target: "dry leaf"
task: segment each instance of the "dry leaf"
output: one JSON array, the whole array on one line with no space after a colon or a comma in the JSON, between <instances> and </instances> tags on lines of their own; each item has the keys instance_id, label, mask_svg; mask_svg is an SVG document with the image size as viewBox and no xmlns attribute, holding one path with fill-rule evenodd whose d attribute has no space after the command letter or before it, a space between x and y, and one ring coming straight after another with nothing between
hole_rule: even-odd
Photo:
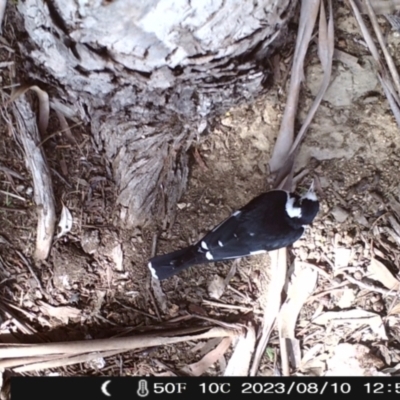
<instances>
[{"instance_id":1,"label":"dry leaf","mask_svg":"<svg viewBox=\"0 0 400 400\"><path fill-rule=\"evenodd\" d=\"M287 266L287 248L276 250L269 253L271 261L271 271L272 277L269 286L268 295L265 308L264 309L262 336L258 343L250 372L250 376L256 376L261 359L263 356L268 343L269 336L274 326L277 315L278 316L281 305L281 294L286 280Z\"/></svg>"},{"instance_id":2,"label":"dry leaf","mask_svg":"<svg viewBox=\"0 0 400 400\"><path fill-rule=\"evenodd\" d=\"M60 227L60 231L57 236L57 240L63 236L67 233L71 231L73 224L73 219L71 214L68 208L64 205L63 206L60 219L58 226Z\"/></svg>"},{"instance_id":3,"label":"dry leaf","mask_svg":"<svg viewBox=\"0 0 400 400\"><path fill-rule=\"evenodd\" d=\"M375 258L372 258L370 263L368 267L368 278L378 281L383 285L390 290L395 290L395 291L399 290L400 283L391 273L386 266L379 261Z\"/></svg>"},{"instance_id":4,"label":"dry leaf","mask_svg":"<svg viewBox=\"0 0 400 400\"><path fill-rule=\"evenodd\" d=\"M392 194L388 194L387 196L390 202L389 204L392 210L393 211L395 212L398 218L400 218L400 203L396 200Z\"/></svg>"},{"instance_id":5,"label":"dry leaf","mask_svg":"<svg viewBox=\"0 0 400 400\"><path fill-rule=\"evenodd\" d=\"M251 358L255 348L256 340L255 330L253 326L249 326L246 335L240 336L230 359L224 373L224 376L248 376L248 372L250 367Z\"/></svg>"},{"instance_id":6,"label":"dry leaf","mask_svg":"<svg viewBox=\"0 0 400 400\"><path fill-rule=\"evenodd\" d=\"M385 374L376 370L381 369L384 365L382 361L371 353L367 347L359 344L354 345L346 343L343 343L336 346L333 357L327 360L328 370L324 376L389 376L389 374Z\"/></svg>"},{"instance_id":7,"label":"dry leaf","mask_svg":"<svg viewBox=\"0 0 400 400\"><path fill-rule=\"evenodd\" d=\"M231 344L232 338L228 337L222 340L218 346L203 357L202 359L195 363L189 365L183 368L182 371L192 376L200 376L204 373L225 354Z\"/></svg>"},{"instance_id":8,"label":"dry leaf","mask_svg":"<svg viewBox=\"0 0 400 400\"><path fill-rule=\"evenodd\" d=\"M392 14L396 13L396 11L400 10L400 1L398 0L370 0L370 3L374 11L378 14ZM367 14L368 12L367 3L366 5L366 0L360 0L358 4L360 5L360 8L362 13Z\"/></svg>"},{"instance_id":9,"label":"dry leaf","mask_svg":"<svg viewBox=\"0 0 400 400\"><path fill-rule=\"evenodd\" d=\"M223 338L214 338L210 339L202 345L200 349L196 350L199 351L199 356L202 357L207 354L214 348L218 345L219 345Z\"/></svg>"},{"instance_id":10,"label":"dry leaf","mask_svg":"<svg viewBox=\"0 0 400 400\"><path fill-rule=\"evenodd\" d=\"M295 339L295 324L301 309L303 305L314 290L317 280L318 275L317 271L309 267L301 267L297 262L295 265L295 270L289 286L287 298L281 309L279 316L279 328L281 337Z\"/></svg>"},{"instance_id":11,"label":"dry leaf","mask_svg":"<svg viewBox=\"0 0 400 400\"><path fill-rule=\"evenodd\" d=\"M358 326L365 325L369 325L372 331L380 338L384 340L388 340L383 323L381 317L377 314L363 310L359 309L352 310L335 312L333 311L322 314L313 320L312 322L321 325L326 325L331 324L335 325L350 324Z\"/></svg>"},{"instance_id":12,"label":"dry leaf","mask_svg":"<svg viewBox=\"0 0 400 400\"><path fill-rule=\"evenodd\" d=\"M69 323L69 319L74 319L80 317L81 313L79 309L73 307L67 306L63 306L55 307L48 304L40 300L40 308L42 312L51 317L53 317L59 320L65 324Z\"/></svg>"},{"instance_id":13,"label":"dry leaf","mask_svg":"<svg viewBox=\"0 0 400 400\"><path fill-rule=\"evenodd\" d=\"M284 375L289 375L290 371L289 366L289 358L293 367L297 369L300 363L301 357L298 340L295 337L295 327L298 316L303 305L314 290L318 275L317 271L307 266L302 266L298 263L295 263L294 272L288 288L288 293L286 301L282 306L278 318L278 326L280 339L282 368Z\"/></svg>"},{"instance_id":14,"label":"dry leaf","mask_svg":"<svg viewBox=\"0 0 400 400\"><path fill-rule=\"evenodd\" d=\"M311 360L315 358L317 354L322 352L324 349L324 345L321 343L319 343L313 346L305 352L301 361L301 367L307 363Z\"/></svg>"},{"instance_id":15,"label":"dry leaf","mask_svg":"<svg viewBox=\"0 0 400 400\"><path fill-rule=\"evenodd\" d=\"M400 314L400 303L398 303L395 305L389 310L388 315Z\"/></svg>"},{"instance_id":16,"label":"dry leaf","mask_svg":"<svg viewBox=\"0 0 400 400\"><path fill-rule=\"evenodd\" d=\"M306 351L300 363L299 370L303 373L307 375L316 376L322 376L326 369L326 360L327 356L324 352L325 347L322 343L318 343Z\"/></svg>"},{"instance_id":17,"label":"dry leaf","mask_svg":"<svg viewBox=\"0 0 400 400\"><path fill-rule=\"evenodd\" d=\"M355 300L356 297L355 290L351 289L344 289L344 290L340 292L340 293L336 295L340 298L339 299L336 303L341 309L345 309L350 308Z\"/></svg>"}]
</instances>

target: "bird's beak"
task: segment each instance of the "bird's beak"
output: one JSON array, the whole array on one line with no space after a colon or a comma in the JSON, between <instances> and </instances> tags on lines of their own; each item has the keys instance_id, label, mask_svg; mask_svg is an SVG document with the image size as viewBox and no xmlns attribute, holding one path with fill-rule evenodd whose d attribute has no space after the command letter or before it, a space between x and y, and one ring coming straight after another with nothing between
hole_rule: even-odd
<instances>
[{"instance_id":1,"label":"bird's beak","mask_svg":"<svg viewBox=\"0 0 400 400\"><path fill-rule=\"evenodd\" d=\"M315 193L315 180L313 179L310 186L308 190L308 193Z\"/></svg>"}]
</instances>

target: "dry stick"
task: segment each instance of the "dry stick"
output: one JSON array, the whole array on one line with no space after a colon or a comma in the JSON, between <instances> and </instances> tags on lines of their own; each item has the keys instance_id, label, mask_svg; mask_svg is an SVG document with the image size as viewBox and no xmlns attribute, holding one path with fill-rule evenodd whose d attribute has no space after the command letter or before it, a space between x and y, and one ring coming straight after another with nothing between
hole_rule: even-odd
<instances>
[{"instance_id":1,"label":"dry stick","mask_svg":"<svg viewBox=\"0 0 400 400\"><path fill-rule=\"evenodd\" d=\"M133 311L146 316L153 319L159 320L159 318L154 316L154 315L147 313L141 310L134 307L128 306L122 303L117 300L114 301L122 306L122 307Z\"/></svg>"},{"instance_id":2,"label":"dry stick","mask_svg":"<svg viewBox=\"0 0 400 400\"><path fill-rule=\"evenodd\" d=\"M36 146L39 141L39 134L35 116L25 95L22 95L13 102L13 112L19 128L18 136L21 140L24 150L27 163L33 178L34 190L34 200L37 206L38 217L35 258L41 260L46 259L50 251L55 228L56 217L55 212L54 197L51 178L48 166L42 150Z\"/></svg>"},{"instance_id":3,"label":"dry stick","mask_svg":"<svg viewBox=\"0 0 400 400\"><path fill-rule=\"evenodd\" d=\"M344 275L347 280L352 283L360 287L360 288L379 293L385 296L396 296L398 292L394 292L386 289L376 287L372 285L367 284L354 278L350 275L344 272L338 272L343 275Z\"/></svg>"},{"instance_id":4,"label":"dry stick","mask_svg":"<svg viewBox=\"0 0 400 400\"><path fill-rule=\"evenodd\" d=\"M328 26L326 26L325 12L322 1L321 6L321 11L320 15L318 51L320 60L324 71L323 80L316 97L291 147L284 165L286 165L294 162L299 151L301 142L316 112L329 85L332 71L332 63L334 51L334 34L332 4L331 0L329 0L330 16ZM287 169L284 167L278 173L278 180L287 173Z\"/></svg>"},{"instance_id":5,"label":"dry stick","mask_svg":"<svg viewBox=\"0 0 400 400\"><path fill-rule=\"evenodd\" d=\"M5 0L1 0L0 3L0 34L2 34L2 25L5 12L7 1Z\"/></svg>"},{"instance_id":6,"label":"dry stick","mask_svg":"<svg viewBox=\"0 0 400 400\"><path fill-rule=\"evenodd\" d=\"M25 202L28 200L26 199L21 196L14 194L13 193L2 190L0 190L0 194L1 193L7 196L12 197L18 200Z\"/></svg>"},{"instance_id":7,"label":"dry stick","mask_svg":"<svg viewBox=\"0 0 400 400\"><path fill-rule=\"evenodd\" d=\"M385 67L381 59L377 48L366 26L359 10L357 6L353 0L347 0L349 4L352 9L362 34L372 55L376 62L378 67L377 76L382 85L384 91L394 115L397 123L400 127L400 110L399 106L400 102L400 98L399 97L400 93L395 90L389 78ZM393 72L392 68L389 64L393 79L395 80L397 87L398 85L398 79L397 72ZM378 31L379 29L379 25L377 25Z\"/></svg>"},{"instance_id":8,"label":"dry stick","mask_svg":"<svg viewBox=\"0 0 400 400\"><path fill-rule=\"evenodd\" d=\"M59 359L60 355L50 355L52 356L40 357L23 357L19 358L1 359L0 362L0 368L4 369L5 368L9 368L16 367L22 365L34 363L39 362L49 361Z\"/></svg>"},{"instance_id":9,"label":"dry stick","mask_svg":"<svg viewBox=\"0 0 400 400\"><path fill-rule=\"evenodd\" d=\"M241 333L241 329L234 330L217 327L213 327L208 329L203 327L197 327L195 328L188 328L165 332L148 333L129 337L104 339L85 340L81 341L38 344L26 344L18 345L0 344L0 359L5 358L31 357L44 356L54 354L59 354L64 357L67 355L76 355L99 351L123 350L124 351L147 347L151 347L182 342L192 340L219 337L236 336ZM207 331L201 333L190 335L190 333L206 330Z\"/></svg>"},{"instance_id":10,"label":"dry stick","mask_svg":"<svg viewBox=\"0 0 400 400\"><path fill-rule=\"evenodd\" d=\"M287 101L282 121L280 131L274 149L270 162L270 167L272 172L276 171L284 165L283 159L285 160L290 149L290 145L293 141L294 133L294 118L297 110L300 88L300 84L304 76L304 69L303 71L304 60L308 47L315 21L318 11L320 0L309 0L301 2L301 9L300 20L291 74L291 79ZM284 143L286 141L289 143Z\"/></svg>"},{"instance_id":11,"label":"dry stick","mask_svg":"<svg viewBox=\"0 0 400 400\"><path fill-rule=\"evenodd\" d=\"M238 327L241 328L245 329L246 327L245 325L238 323L235 324L224 322L220 320L215 319L194 314L193 317L199 319L211 322L217 325L218 326L228 329L237 329Z\"/></svg>"},{"instance_id":12,"label":"dry stick","mask_svg":"<svg viewBox=\"0 0 400 400\"><path fill-rule=\"evenodd\" d=\"M387 72L384 64L382 61L377 48L372 37L367 28L360 12L354 0L347 0L351 7L365 41L378 67L378 78L385 80L389 87L392 83L389 81ZM398 103L400 103L399 94L393 88L392 93Z\"/></svg>"},{"instance_id":13,"label":"dry stick","mask_svg":"<svg viewBox=\"0 0 400 400\"><path fill-rule=\"evenodd\" d=\"M1 171L14 177L21 180L25 180L25 178L20 174L12 170L7 167L0 165L0 171Z\"/></svg>"},{"instance_id":14,"label":"dry stick","mask_svg":"<svg viewBox=\"0 0 400 400\"><path fill-rule=\"evenodd\" d=\"M14 208L2 206L0 206L0 210L3 211L18 212L22 213L26 213L29 209L30 208Z\"/></svg>"},{"instance_id":15,"label":"dry stick","mask_svg":"<svg viewBox=\"0 0 400 400\"><path fill-rule=\"evenodd\" d=\"M312 32L318 12L320 1L302 0L299 31L296 43L295 55L292 68L292 75L287 103L282 121L281 128L270 164L271 170L276 170L280 167L286 167L286 174L279 181L280 187L291 187L294 168L294 158L296 151L292 155L292 159L283 164L278 162L278 157L286 158L287 154L290 150L290 146L287 146L286 153L280 154L282 150L276 151L277 145L282 146L283 137L290 138L293 142L293 129L301 82L303 77L303 68L305 55L307 51ZM262 358L269 339L270 334L280 309L280 298L283 286L286 279L287 257L286 248L278 251L271 252L271 267L273 278L270 292L268 294L268 299L264 314L261 337L258 342L250 372L250 376L256 376Z\"/></svg>"},{"instance_id":16,"label":"dry stick","mask_svg":"<svg viewBox=\"0 0 400 400\"><path fill-rule=\"evenodd\" d=\"M382 77L378 74L378 77L388 101L396 120L396 121L399 127L400 125L400 114L399 105L396 101L389 86Z\"/></svg>"},{"instance_id":17,"label":"dry stick","mask_svg":"<svg viewBox=\"0 0 400 400\"><path fill-rule=\"evenodd\" d=\"M153 300L154 306L158 317L161 322L161 316L157 306L157 301L160 306L163 312L166 312L167 308L167 299L161 287L160 280L156 279L151 275L150 280L151 278L151 285L153 290L153 294L150 290L149 292ZM152 246L151 257L154 257L156 252L157 240L157 234L154 234L153 239ZM154 297L153 295L154 292Z\"/></svg>"},{"instance_id":18,"label":"dry stick","mask_svg":"<svg viewBox=\"0 0 400 400\"><path fill-rule=\"evenodd\" d=\"M24 372L37 371L45 369L56 368L72 365L85 362L89 362L97 358L103 357L104 358L123 353L125 351L117 350L115 351L97 352L83 355L52 360L43 361L21 366L13 369L13 371L19 373Z\"/></svg>"},{"instance_id":19,"label":"dry stick","mask_svg":"<svg viewBox=\"0 0 400 400\"><path fill-rule=\"evenodd\" d=\"M380 58L379 53L372 38L369 33L367 28L364 22L361 14L354 0L347 0L351 7L358 23L362 34L372 55L377 63L380 64Z\"/></svg>"},{"instance_id":20,"label":"dry stick","mask_svg":"<svg viewBox=\"0 0 400 400\"><path fill-rule=\"evenodd\" d=\"M239 310L247 312L262 313L262 312L249 307L240 306L228 304L220 303L204 299L202 302L203 304L207 304L218 308L222 308Z\"/></svg>"},{"instance_id":21,"label":"dry stick","mask_svg":"<svg viewBox=\"0 0 400 400\"><path fill-rule=\"evenodd\" d=\"M36 282L41 292L44 293L44 291L40 281L36 274L34 272L29 262L28 261L19 250L16 250L16 252L21 259L27 267L32 276Z\"/></svg>"},{"instance_id":22,"label":"dry stick","mask_svg":"<svg viewBox=\"0 0 400 400\"><path fill-rule=\"evenodd\" d=\"M388 67L397 90L397 93L400 94L400 78L393 60L390 54L387 49L386 45L374 11L371 5L370 0L364 0L367 8L368 14L375 32L377 38L381 47L383 53L385 57Z\"/></svg>"}]
</instances>

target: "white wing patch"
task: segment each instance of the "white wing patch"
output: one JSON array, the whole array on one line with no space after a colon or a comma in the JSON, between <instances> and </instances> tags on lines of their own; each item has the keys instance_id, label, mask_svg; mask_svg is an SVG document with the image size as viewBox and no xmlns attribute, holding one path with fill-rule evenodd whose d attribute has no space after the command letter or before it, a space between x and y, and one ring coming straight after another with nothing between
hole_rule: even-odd
<instances>
[{"instance_id":1,"label":"white wing patch","mask_svg":"<svg viewBox=\"0 0 400 400\"><path fill-rule=\"evenodd\" d=\"M301 212L301 208L300 207L296 207L294 206L295 198L289 196L291 195L288 192L287 196L288 196L285 208L286 210L287 215L291 218L300 218L302 214Z\"/></svg>"},{"instance_id":2,"label":"white wing patch","mask_svg":"<svg viewBox=\"0 0 400 400\"><path fill-rule=\"evenodd\" d=\"M266 250L256 250L258 251L254 251L250 252L251 255L262 254L266 253Z\"/></svg>"},{"instance_id":3,"label":"white wing patch","mask_svg":"<svg viewBox=\"0 0 400 400\"><path fill-rule=\"evenodd\" d=\"M201 247L206 250L208 250L208 247L205 241L202 241L201 243Z\"/></svg>"},{"instance_id":4,"label":"white wing patch","mask_svg":"<svg viewBox=\"0 0 400 400\"><path fill-rule=\"evenodd\" d=\"M152 264L150 261L148 264L148 267L154 279L158 279L158 277L155 270L152 266Z\"/></svg>"},{"instance_id":5,"label":"white wing patch","mask_svg":"<svg viewBox=\"0 0 400 400\"><path fill-rule=\"evenodd\" d=\"M242 211L238 210L236 211L231 215L235 217L236 216L242 213L240 212Z\"/></svg>"},{"instance_id":6,"label":"white wing patch","mask_svg":"<svg viewBox=\"0 0 400 400\"><path fill-rule=\"evenodd\" d=\"M221 247L223 247L224 246L222 242L220 241L218 241L218 245Z\"/></svg>"},{"instance_id":7,"label":"white wing patch","mask_svg":"<svg viewBox=\"0 0 400 400\"><path fill-rule=\"evenodd\" d=\"M207 256L205 257L209 260L213 260L213 257L210 251L207 251L205 256Z\"/></svg>"}]
</instances>

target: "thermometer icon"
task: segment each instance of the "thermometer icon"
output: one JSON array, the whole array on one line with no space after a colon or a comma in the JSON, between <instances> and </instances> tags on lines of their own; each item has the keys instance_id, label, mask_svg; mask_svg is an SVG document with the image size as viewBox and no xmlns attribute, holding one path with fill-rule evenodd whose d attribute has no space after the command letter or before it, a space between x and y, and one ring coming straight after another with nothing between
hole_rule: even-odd
<instances>
[{"instance_id":1,"label":"thermometer icon","mask_svg":"<svg viewBox=\"0 0 400 400\"><path fill-rule=\"evenodd\" d=\"M147 385L147 381L143 379L141 379L140 381L139 379L138 386L137 395L141 397L145 397L149 395L149 391Z\"/></svg>"}]
</instances>

